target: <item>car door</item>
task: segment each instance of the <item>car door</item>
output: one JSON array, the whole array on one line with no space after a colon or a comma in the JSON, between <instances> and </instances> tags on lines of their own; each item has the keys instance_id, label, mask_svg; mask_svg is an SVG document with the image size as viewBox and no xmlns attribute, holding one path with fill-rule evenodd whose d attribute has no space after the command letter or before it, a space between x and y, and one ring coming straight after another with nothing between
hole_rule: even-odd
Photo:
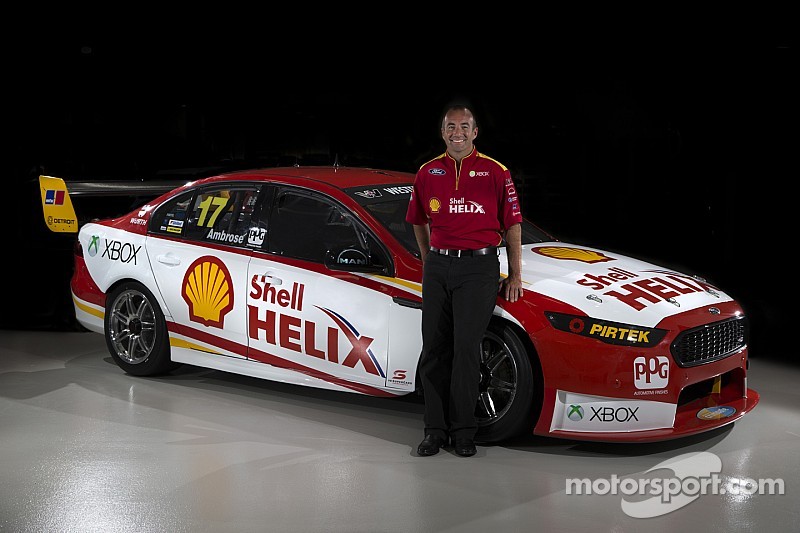
<instances>
[{"instance_id":1,"label":"car door","mask_svg":"<svg viewBox=\"0 0 800 533\"><path fill-rule=\"evenodd\" d=\"M356 272L330 268L330 264L354 264L370 260L368 246L364 241L363 228L346 208L329 197L299 188L284 187L276 192L270 210L263 215L268 218L266 239L262 251L254 251L249 267L248 316L249 358L305 374L313 386L337 389L341 387L369 393L371 386L383 387L386 383L389 307L392 298L374 289L375 285Z\"/></svg>"},{"instance_id":2,"label":"car door","mask_svg":"<svg viewBox=\"0 0 800 533\"><path fill-rule=\"evenodd\" d=\"M170 201L153 214L147 241L147 251L156 283L168 308L165 312L172 319L168 323L173 351L191 350L243 359L247 356L247 304L245 299L248 269L251 253L248 244L254 239L250 229L252 214L261 186L257 184L229 184L209 187L185 194Z\"/></svg>"}]
</instances>

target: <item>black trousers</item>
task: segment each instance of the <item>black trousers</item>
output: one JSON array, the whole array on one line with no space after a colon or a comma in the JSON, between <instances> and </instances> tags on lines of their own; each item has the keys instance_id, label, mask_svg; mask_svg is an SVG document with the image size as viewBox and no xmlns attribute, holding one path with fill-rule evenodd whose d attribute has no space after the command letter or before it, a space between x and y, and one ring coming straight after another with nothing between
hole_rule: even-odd
<instances>
[{"instance_id":1,"label":"black trousers","mask_svg":"<svg viewBox=\"0 0 800 533\"><path fill-rule=\"evenodd\" d=\"M480 374L481 340L488 326L497 298L500 278L498 257L494 254L470 257L452 257L439 255L431 252L424 263L422 291L422 332L423 344L419 367L425 405L424 414L425 434L473 438L477 430L475 409L479 393Z\"/></svg>"}]
</instances>

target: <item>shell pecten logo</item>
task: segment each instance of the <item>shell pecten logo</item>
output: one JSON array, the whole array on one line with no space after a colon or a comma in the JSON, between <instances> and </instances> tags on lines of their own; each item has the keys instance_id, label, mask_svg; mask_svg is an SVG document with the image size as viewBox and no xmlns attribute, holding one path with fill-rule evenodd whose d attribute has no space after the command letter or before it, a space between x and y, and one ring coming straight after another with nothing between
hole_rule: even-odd
<instances>
[{"instance_id":1,"label":"shell pecten logo","mask_svg":"<svg viewBox=\"0 0 800 533\"><path fill-rule=\"evenodd\" d=\"M186 271L181 288L181 293L189 308L189 316L190 320L209 326L222 328L224 324L224 317L233 309L234 297L232 278L226 266L218 258L211 256L204 256L197 259Z\"/></svg>"},{"instance_id":2,"label":"shell pecten logo","mask_svg":"<svg viewBox=\"0 0 800 533\"><path fill-rule=\"evenodd\" d=\"M535 247L531 250L543 256L564 260L574 260L589 263L596 263L600 262L613 261L614 259L606 256L599 252L584 249L569 247L543 246L545 247Z\"/></svg>"},{"instance_id":3,"label":"shell pecten logo","mask_svg":"<svg viewBox=\"0 0 800 533\"><path fill-rule=\"evenodd\" d=\"M434 197L429 200L429 206L430 208L432 213L438 213L441 207L441 203L439 199L435 197Z\"/></svg>"}]
</instances>

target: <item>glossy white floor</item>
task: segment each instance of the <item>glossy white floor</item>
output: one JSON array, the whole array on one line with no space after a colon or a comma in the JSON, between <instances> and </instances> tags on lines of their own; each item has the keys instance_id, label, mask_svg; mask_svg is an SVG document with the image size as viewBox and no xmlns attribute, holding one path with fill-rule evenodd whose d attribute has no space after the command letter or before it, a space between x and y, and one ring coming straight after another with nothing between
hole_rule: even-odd
<instances>
[{"instance_id":1,"label":"glossy white floor","mask_svg":"<svg viewBox=\"0 0 800 533\"><path fill-rule=\"evenodd\" d=\"M666 443L633 445L590 444L531 436L498 446L479 446L477 456L464 459L444 450L434 457L417 457L414 451L422 435L422 406L417 399L379 400L353 394L312 390L187 367L163 378L137 378L124 374L112 361L99 334L73 332L0 332L0 532L367 532L646 531L650 533L684 531L799 531L800 524L800 366L753 358L749 383L763 398L753 412L729 428ZM726 495L686 482L705 467L682 460L683 467L649 469L692 452L707 452L700 462L721 478ZM667 503L645 502L647 496L630 494L649 480L685 490ZM589 479L593 495L567 494L567 479ZM763 482L763 490L740 488L739 478ZM602 494L617 478L617 494ZM782 480L785 494L769 494L775 491Z\"/></svg>"}]
</instances>

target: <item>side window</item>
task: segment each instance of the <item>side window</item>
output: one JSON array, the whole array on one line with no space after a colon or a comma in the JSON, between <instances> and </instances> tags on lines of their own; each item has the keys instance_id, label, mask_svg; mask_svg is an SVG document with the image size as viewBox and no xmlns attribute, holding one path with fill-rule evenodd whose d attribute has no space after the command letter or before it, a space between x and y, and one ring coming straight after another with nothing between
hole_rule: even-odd
<instances>
[{"instance_id":1,"label":"side window","mask_svg":"<svg viewBox=\"0 0 800 533\"><path fill-rule=\"evenodd\" d=\"M185 233L185 238L194 240L239 246L247 245L251 219L258 195L258 188L254 186L237 186L221 189L205 190L196 195L193 200Z\"/></svg>"},{"instance_id":2,"label":"side window","mask_svg":"<svg viewBox=\"0 0 800 533\"><path fill-rule=\"evenodd\" d=\"M282 191L277 196L270 219L268 251L277 254L322 263L328 251L345 247L351 245L356 246L359 240L354 221L351 216L332 203L309 195L290 191Z\"/></svg>"},{"instance_id":3,"label":"side window","mask_svg":"<svg viewBox=\"0 0 800 533\"><path fill-rule=\"evenodd\" d=\"M189 208L193 195L192 191L181 195L171 200L159 208L152 216L150 222L149 231L155 233L180 237L183 231L187 221Z\"/></svg>"},{"instance_id":4,"label":"side window","mask_svg":"<svg viewBox=\"0 0 800 533\"><path fill-rule=\"evenodd\" d=\"M252 185L236 185L225 188L207 189L185 193L171 200L159 208L152 216L149 229L153 233L168 235L198 241L243 246L247 245L260 247L263 241L265 230L261 230L253 215L257 205L261 183Z\"/></svg>"}]
</instances>

